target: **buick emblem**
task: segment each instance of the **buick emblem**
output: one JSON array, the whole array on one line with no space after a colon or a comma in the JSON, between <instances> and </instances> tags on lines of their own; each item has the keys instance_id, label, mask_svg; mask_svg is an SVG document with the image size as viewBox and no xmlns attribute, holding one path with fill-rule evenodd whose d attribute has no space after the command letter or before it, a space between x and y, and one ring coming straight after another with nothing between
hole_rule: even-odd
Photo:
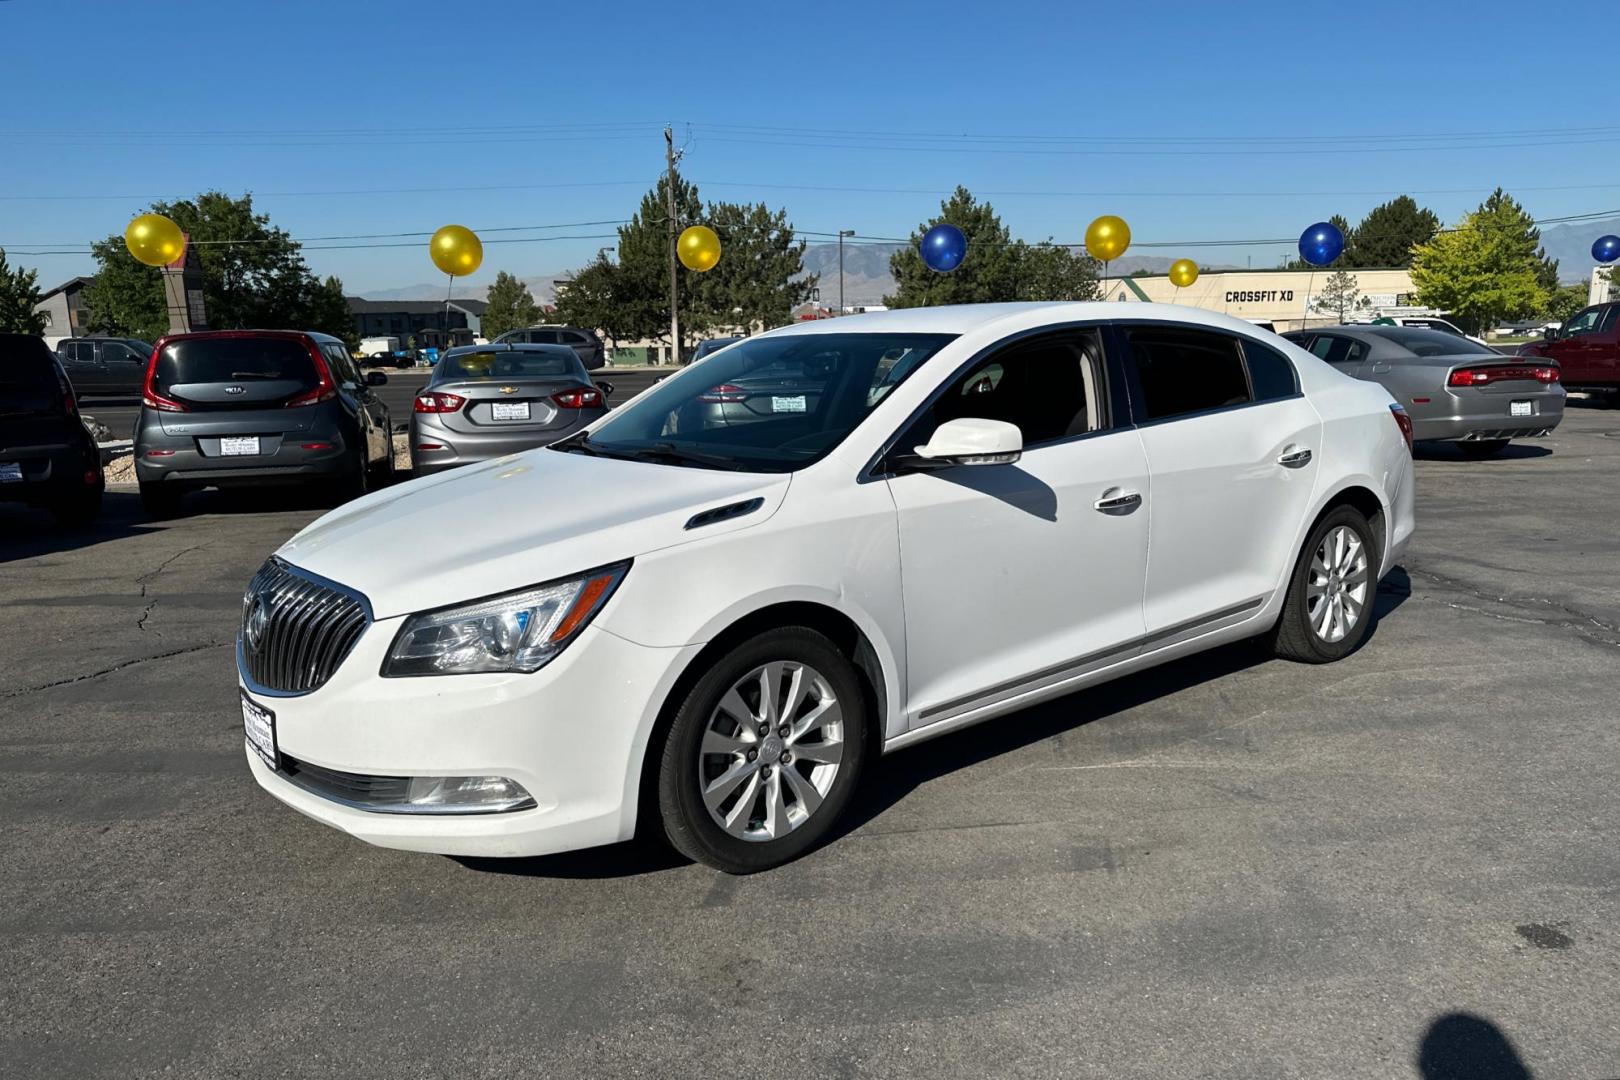
<instances>
[{"instance_id":1,"label":"buick emblem","mask_svg":"<svg viewBox=\"0 0 1620 1080\"><path fill-rule=\"evenodd\" d=\"M244 621L244 635L249 649L256 653L262 641L270 619L271 610L269 597L263 593L254 594Z\"/></svg>"},{"instance_id":2,"label":"buick emblem","mask_svg":"<svg viewBox=\"0 0 1620 1080\"><path fill-rule=\"evenodd\" d=\"M245 393L245 387L240 385L229 385L224 388L224 392L230 395L240 395Z\"/></svg>"}]
</instances>

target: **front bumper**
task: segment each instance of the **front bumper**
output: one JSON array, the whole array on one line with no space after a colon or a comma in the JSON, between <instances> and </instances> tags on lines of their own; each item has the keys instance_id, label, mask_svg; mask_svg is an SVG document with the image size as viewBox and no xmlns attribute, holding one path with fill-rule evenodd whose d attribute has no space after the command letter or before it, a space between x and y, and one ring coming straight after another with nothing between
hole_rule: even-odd
<instances>
[{"instance_id":1,"label":"front bumper","mask_svg":"<svg viewBox=\"0 0 1620 1080\"><path fill-rule=\"evenodd\" d=\"M329 682L312 694L284 697L249 692L253 699L275 713L277 750L296 759L340 772L390 776L503 775L522 785L536 801L532 808L495 813L445 814L368 811L321 796L267 766L251 748L244 747L254 777L264 789L299 812L377 846L460 856L534 856L626 840L635 830L642 760L658 709L681 667L698 646L650 649L595 627L589 627L555 661L533 674L382 678L377 672L403 619L393 618L370 625Z\"/></svg>"}]
</instances>

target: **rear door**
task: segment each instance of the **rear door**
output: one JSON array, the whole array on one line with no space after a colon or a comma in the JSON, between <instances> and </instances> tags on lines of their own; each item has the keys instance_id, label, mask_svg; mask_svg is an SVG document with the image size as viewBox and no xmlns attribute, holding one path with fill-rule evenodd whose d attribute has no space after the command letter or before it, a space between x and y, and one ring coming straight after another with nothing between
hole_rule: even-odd
<instances>
[{"instance_id":1,"label":"rear door","mask_svg":"<svg viewBox=\"0 0 1620 1080\"><path fill-rule=\"evenodd\" d=\"M1377 375L1376 371L1364 370L1369 353L1368 345L1363 341L1342 334L1322 333L1317 335L1311 343L1308 350L1341 372L1352 377L1363 378Z\"/></svg>"},{"instance_id":2,"label":"rear door","mask_svg":"<svg viewBox=\"0 0 1620 1080\"><path fill-rule=\"evenodd\" d=\"M1144 606L1145 628L1149 645L1164 645L1252 617L1276 590L1294 561L1293 543L1309 507L1321 448L1320 419L1298 389L1297 376L1284 354L1244 337L1184 325L1128 324L1121 328L1135 378L1132 401L1151 476L1152 496L1148 503L1151 542Z\"/></svg>"}]
</instances>

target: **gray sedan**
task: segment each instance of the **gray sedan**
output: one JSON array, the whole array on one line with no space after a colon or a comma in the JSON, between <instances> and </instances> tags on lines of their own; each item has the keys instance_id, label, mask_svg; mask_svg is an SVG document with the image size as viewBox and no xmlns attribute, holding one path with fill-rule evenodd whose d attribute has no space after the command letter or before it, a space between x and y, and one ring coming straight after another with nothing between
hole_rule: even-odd
<instances>
[{"instance_id":1,"label":"gray sedan","mask_svg":"<svg viewBox=\"0 0 1620 1080\"><path fill-rule=\"evenodd\" d=\"M1545 436L1562 420L1565 397L1557 365L1544 359L1509 356L1455 335L1422 328L1395 326L1339 326L1282 335L1350 376L1382 384L1412 417L1414 439L1454 441L1466 456L1483 458L1499 453L1514 438Z\"/></svg>"},{"instance_id":2,"label":"gray sedan","mask_svg":"<svg viewBox=\"0 0 1620 1080\"><path fill-rule=\"evenodd\" d=\"M605 399L612 386L594 383L574 350L562 345L526 344L494 344L451 349L440 358L430 380L416 396L410 425L409 442L413 474L419 476L548 444L580 430L606 413Z\"/></svg>"}]
</instances>

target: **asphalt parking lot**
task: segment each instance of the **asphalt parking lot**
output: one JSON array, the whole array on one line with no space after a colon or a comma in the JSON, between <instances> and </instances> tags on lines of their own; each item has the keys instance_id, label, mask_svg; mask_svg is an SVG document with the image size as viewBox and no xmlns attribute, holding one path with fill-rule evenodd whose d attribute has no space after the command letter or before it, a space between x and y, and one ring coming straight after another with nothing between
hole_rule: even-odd
<instances>
[{"instance_id":1,"label":"asphalt parking lot","mask_svg":"<svg viewBox=\"0 0 1620 1080\"><path fill-rule=\"evenodd\" d=\"M147 523L131 490L111 493L99 528L68 538L40 514L0 506L0 817L5 873L0 879L0 1071L17 1076L904 1076L1286 1077L1495 1076L1513 1052L1536 1077L1620 1077L1620 455L1620 411L1573 406L1555 435L1478 463L1441 449L1419 459L1419 531L1406 561L1380 588L1381 619L1366 646L1340 665L1304 668L1229 647L885 758L842 835L804 860L763 876L728 878L637 844L518 863L475 863L373 849L297 815L255 787L245 765L231 651L243 585L268 552L321 510L298 502L202 495L180 521Z\"/></svg>"}]
</instances>

